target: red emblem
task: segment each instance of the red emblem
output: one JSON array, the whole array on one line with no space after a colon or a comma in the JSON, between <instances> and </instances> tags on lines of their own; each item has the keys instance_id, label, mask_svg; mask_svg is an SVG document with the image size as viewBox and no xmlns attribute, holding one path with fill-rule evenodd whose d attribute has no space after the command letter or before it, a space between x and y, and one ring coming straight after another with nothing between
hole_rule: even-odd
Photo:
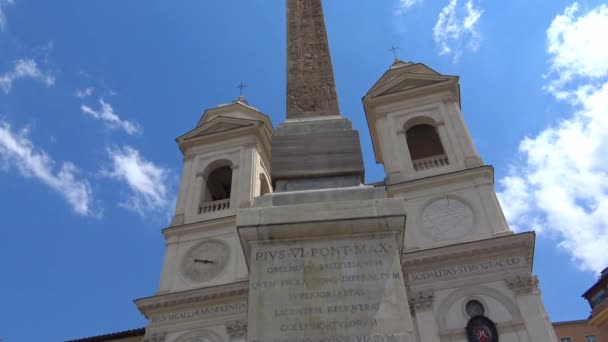
<instances>
[{"instance_id":1,"label":"red emblem","mask_svg":"<svg viewBox=\"0 0 608 342\"><path fill-rule=\"evenodd\" d=\"M492 335L490 331L487 327L483 326L479 326L475 328L473 332L475 337L477 341L482 342L490 342Z\"/></svg>"}]
</instances>

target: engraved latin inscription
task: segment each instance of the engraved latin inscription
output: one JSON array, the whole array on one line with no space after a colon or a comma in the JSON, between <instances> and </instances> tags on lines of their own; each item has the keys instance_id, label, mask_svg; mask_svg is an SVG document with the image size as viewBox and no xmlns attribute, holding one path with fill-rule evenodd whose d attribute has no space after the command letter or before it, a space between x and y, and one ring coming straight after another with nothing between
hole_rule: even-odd
<instances>
[{"instance_id":1,"label":"engraved latin inscription","mask_svg":"<svg viewBox=\"0 0 608 342\"><path fill-rule=\"evenodd\" d=\"M264 342L280 342L331 341L339 339L346 341L387 341L394 342L407 340L404 321L398 318L406 316L407 300L397 250L396 239L384 236L377 237L318 240L310 240L288 243L259 243L252 246L249 307L249 339Z\"/></svg>"},{"instance_id":2,"label":"engraved latin inscription","mask_svg":"<svg viewBox=\"0 0 608 342\"><path fill-rule=\"evenodd\" d=\"M288 27L287 40L287 118L293 118L328 115L340 115L336 91L333 71L322 7L321 0L287 0Z\"/></svg>"}]
</instances>

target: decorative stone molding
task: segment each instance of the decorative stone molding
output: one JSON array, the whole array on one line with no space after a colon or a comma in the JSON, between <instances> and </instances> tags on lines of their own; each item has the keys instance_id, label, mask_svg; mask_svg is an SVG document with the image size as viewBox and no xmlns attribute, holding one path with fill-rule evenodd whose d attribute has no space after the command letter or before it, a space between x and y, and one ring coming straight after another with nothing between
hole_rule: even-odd
<instances>
[{"instance_id":1,"label":"decorative stone molding","mask_svg":"<svg viewBox=\"0 0 608 342\"><path fill-rule=\"evenodd\" d=\"M228 298L233 299L228 303L242 303L242 298L246 298L248 291L248 282L244 281L228 285L204 288L190 291L165 294L136 300L135 302L142 314L149 319L149 314L153 312L157 312L161 310L175 306L197 304L208 301L219 301ZM245 310L246 313L246 304L244 304Z\"/></svg>"},{"instance_id":2,"label":"decorative stone molding","mask_svg":"<svg viewBox=\"0 0 608 342\"><path fill-rule=\"evenodd\" d=\"M531 294L538 290L538 286L539 282L538 277L534 275L526 275L524 276L517 276L505 279L508 287L512 290L518 295L527 294Z\"/></svg>"},{"instance_id":3,"label":"decorative stone molding","mask_svg":"<svg viewBox=\"0 0 608 342\"><path fill-rule=\"evenodd\" d=\"M409 299L410 308L419 311L427 311L432 309L435 297L433 291L423 291L419 292L413 293Z\"/></svg>"},{"instance_id":4,"label":"decorative stone molding","mask_svg":"<svg viewBox=\"0 0 608 342\"><path fill-rule=\"evenodd\" d=\"M200 330L192 331L184 334L175 339L175 342L198 342L203 341L220 342L224 342L224 339L220 335L213 331L208 329L202 329Z\"/></svg>"},{"instance_id":5,"label":"decorative stone molding","mask_svg":"<svg viewBox=\"0 0 608 342\"><path fill-rule=\"evenodd\" d=\"M143 342L165 342L167 338L167 333L163 332L159 333L155 333L145 337L144 338Z\"/></svg>"},{"instance_id":6,"label":"decorative stone molding","mask_svg":"<svg viewBox=\"0 0 608 342\"><path fill-rule=\"evenodd\" d=\"M432 241L458 240L464 237L472 231L476 226L474 209L465 199L452 195L433 198L427 202L420 214L419 220L422 224L422 232L425 237ZM442 166L449 164L447 156L442 155L424 159L414 164L416 171Z\"/></svg>"},{"instance_id":7,"label":"decorative stone molding","mask_svg":"<svg viewBox=\"0 0 608 342\"><path fill-rule=\"evenodd\" d=\"M183 214L176 214L172 219L170 225L172 227L176 226L183 225L185 221L185 218Z\"/></svg>"},{"instance_id":8,"label":"decorative stone molding","mask_svg":"<svg viewBox=\"0 0 608 342\"><path fill-rule=\"evenodd\" d=\"M406 279L406 283L411 283L412 274L465 265L470 264L474 264L495 259L517 258L521 261L512 267L504 268L504 271L509 271L512 275L516 270L522 273L525 271L531 271L531 261L533 256L534 236L532 233L521 233L487 240L477 241L448 246L443 247L439 249L433 249L414 251L402 255L402 266L404 274L409 276ZM493 268L482 272L476 273L475 276L496 273L499 269ZM434 280L429 278L428 282ZM502 276L498 279L504 279Z\"/></svg>"},{"instance_id":9,"label":"decorative stone molding","mask_svg":"<svg viewBox=\"0 0 608 342\"><path fill-rule=\"evenodd\" d=\"M247 322L246 322L238 320L231 323L226 326L226 332L230 338L230 340L235 340L242 339L246 338L247 332L247 326L248 328Z\"/></svg>"},{"instance_id":10,"label":"decorative stone molding","mask_svg":"<svg viewBox=\"0 0 608 342\"><path fill-rule=\"evenodd\" d=\"M441 301L436 310L437 317L436 317L440 335L448 331L447 327L448 313L453 305L458 301L472 297L481 298L488 297L493 299L500 303L509 313L513 320L522 321L522 316L518 306L512 299L498 290L486 286L474 285L472 286L466 286L454 291ZM464 333L464 329L458 329L463 333Z\"/></svg>"},{"instance_id":11,"label":"decorative stone molding","mask_svg":"<svg viewBox=\"0 0 608 342\"><path fill-rule=\"evenodd\" d=\"M207 175L204 171L200 171L195 174L197 176L195 177L200 177L204 179L206 182L207 180Z\"/></svg>"}]
</instances>

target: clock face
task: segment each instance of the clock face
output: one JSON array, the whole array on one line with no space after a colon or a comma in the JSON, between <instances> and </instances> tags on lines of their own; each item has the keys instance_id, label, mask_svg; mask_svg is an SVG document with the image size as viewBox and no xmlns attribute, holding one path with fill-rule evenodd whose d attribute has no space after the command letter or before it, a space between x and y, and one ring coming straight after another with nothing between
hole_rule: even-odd
<instances>
[{"instance_id":1,"label":"clock face","mask_svg":"<svg viewBox=\"0 0 608 342\"><path fill-rule=\"evenodd\" d=\"M463 202L455 198L446 198L437 200L431 203L422 211L422 217L423 233L433 240L447 240L458 239L463 237L472 230L474 223L474 216L471 208Z\"/></svg>"},{"instance_id":2,"label":"clock face","mask_svg":"<svg viewBox=\"0 0 608 342\"><path fill-rule=\"evenodd\" d=\"M189 280L196 282L205 282L211 280L219 275L227 266L229 258L229 248L225 242L215 239L198 243L189 249L183 257L181 266L182 274Z\"/></svg>"}]
</instances>

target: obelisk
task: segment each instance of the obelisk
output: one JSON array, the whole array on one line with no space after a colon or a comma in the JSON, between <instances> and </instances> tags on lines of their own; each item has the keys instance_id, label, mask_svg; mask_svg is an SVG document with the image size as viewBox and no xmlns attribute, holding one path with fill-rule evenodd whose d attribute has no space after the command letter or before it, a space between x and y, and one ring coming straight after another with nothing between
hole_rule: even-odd
<instances>
[{"instance_id":1,"label":"obelisk","mask_svg":"<svg viewBox=\"0 0 608 342\"><path fill-rule=\"evenodd\" d=\"M287 119L321 116L331 116L340 115L333 70L321 0L287 0Z\"/></svg>"},{"instance_id":2,"label":"obelisk","mask_svg":"<svg viewBox=\"0 0 608 342\"><path fill-rule=\"evenodd\" d=\"M321 0L287 0L287 104L286 113L287 121L279 126L272 141L272 168L271 172L276 191L281 192L358 186L363 183L364 173L363 164L358 132L352 129L352 124L348 119L341 117L339 107L329 46Z\"/></svg>"}]
</instances>

